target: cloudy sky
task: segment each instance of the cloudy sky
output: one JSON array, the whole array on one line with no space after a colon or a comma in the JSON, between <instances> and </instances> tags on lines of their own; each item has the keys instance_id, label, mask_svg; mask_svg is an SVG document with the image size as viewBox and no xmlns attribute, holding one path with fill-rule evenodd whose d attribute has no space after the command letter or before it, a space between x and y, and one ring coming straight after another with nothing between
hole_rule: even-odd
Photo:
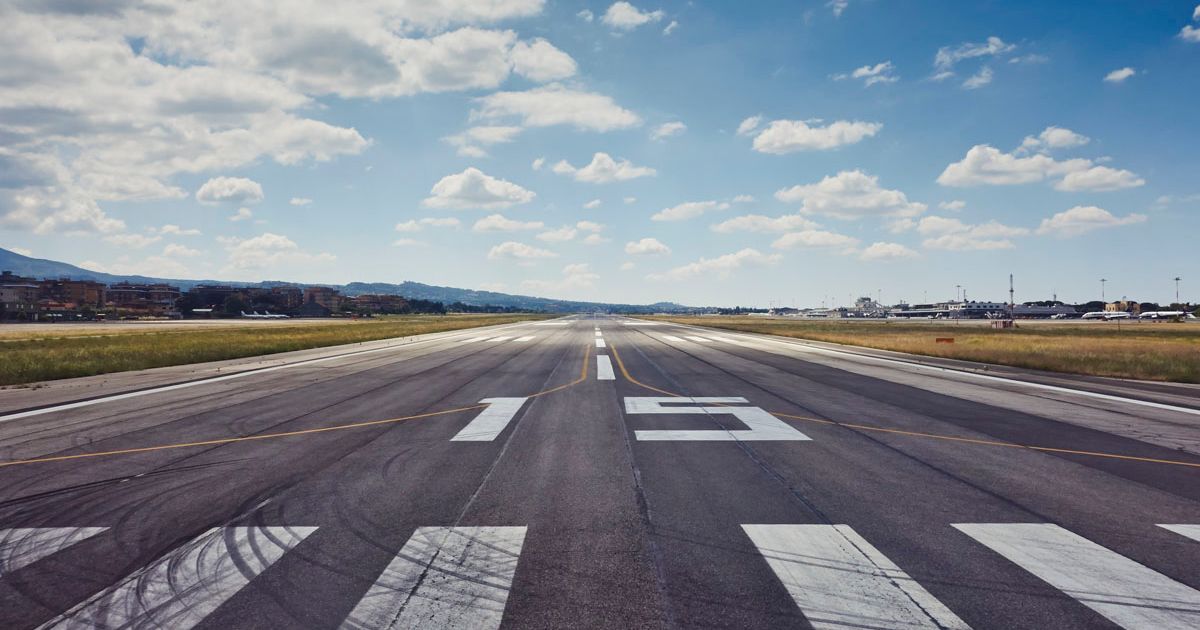
<instances>
[{"instance_id":1,"label":"cloudy sky","mask_svg":"<svg viewBox=\"0 0 1200 630\"><path fill-rule=\"evenodd\" d=\"M1200 232L1200 7L1191 2L897 2L870 0L759 2L571 2L552 0L395 0L339 4L290 1L0 0L0 247L110 272L235 280L419 282L566 298L632 302L669 300L698 305L814 304L881 292L885 301L950 299L961 284L973 299L1004 299L1009 272L1017 275L1018 299L1096 299L1105 276L1109 295L1168 301L1181 274L1185 298L1200 299L1194 240Z\"/></svg>"}]
</instances>

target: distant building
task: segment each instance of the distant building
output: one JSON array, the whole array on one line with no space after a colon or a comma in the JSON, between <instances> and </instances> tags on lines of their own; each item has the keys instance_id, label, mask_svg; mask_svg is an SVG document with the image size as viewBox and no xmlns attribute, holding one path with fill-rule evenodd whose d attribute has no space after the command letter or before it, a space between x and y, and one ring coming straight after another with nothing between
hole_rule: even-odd
<instances>
[{"instance_id":1,"label":"distant building","mask_svg":"<svg viewBox=\"0 0 1200 630\"><path fill-rule=\"evenodd\" d=\"M123 282L111 285L107 291L108 303L120 310L130 311L133 315L158 316L177 316L176 301L182 296L179 287L165 284L136 284Z\"/></svg>"},{"instance_id":2,"label":"distant building","mask_svg":"<svg viewBox=\"0 0 1200 630\"><path fill-rule=\"evenodd\" d=\"M41 299L57 303L68 309L79 309L85 307L97 309L103 308L107 300L107 288L105 284L99 282L83 280L72 280L68 278L61 278L56 280L50 279L43 280L39 283Z\"/></svg>"},{"instance_id":3,"label":"distant building","mask_svg":"<svg viewBox=\"0 0 1200 630\"><path fill-rule=\"evenodd\" d=\"M21 320L36 319L37 307L40 291L40 287L35 279L18 276L8 271L2 271L0 275L0 319L16 319Z\"/></svg>"},{"instance_id":4,"label":"distant building","mask_svg":"<svg viewBox=\"0 0 1200 630\"><path fill-rule=\"evenodd\" d=\"M370 313L380 313L393 314L406 312L408 309L408 301L401 296L393 295L364 294L348 299L358 310Z\"/></svg>"},{"instance_id":5,"label":"distant building","mask_svg":"<svg viewBox=\"0 0 1200 630\"><path fill-rule=\"evenodd\" d=\"M315 303L332 311L338 311L341 305L341 296L339 291L330 287L314 286L304 288L304 303Z\"/></svg>"},{"instance_id":6,"label":"distant building","mask_svg":"<svg viewBox=\"0 0 1200 630\"><path fill-rule=\"evenodd\" d=\"M1136 315L1140 314L1141 310L1140 304L1135 301L1120 300L1122 301L1116 301L1106 304L1104 310L1109 313L1124 312Z\"/></svg>"}]
</instances>

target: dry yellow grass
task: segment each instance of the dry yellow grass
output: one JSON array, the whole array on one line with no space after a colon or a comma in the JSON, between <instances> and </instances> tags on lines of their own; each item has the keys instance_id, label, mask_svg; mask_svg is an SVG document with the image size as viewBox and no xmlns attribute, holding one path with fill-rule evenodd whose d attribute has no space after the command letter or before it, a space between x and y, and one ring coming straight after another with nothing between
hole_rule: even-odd
<instances>
[{"instance_id":1,"label":"dry yellow grass","mask_svg":"<svg viewBox=\"0 0 1200 630\"><path fill-rule=\"evenodd\" d=\"M24 335L11 329L0 341L0 386L107 373L230 359L492 325L549 317L537 314L448 316L428 315L397 316L348 322L324 323L279 323L183 329L142 328L135 331L91 334L76 327L57 332L39 328Z\"/></svg>"},{"instance_id":2,"label":"dry yellow grass","mask_svg":"<svg viewBox=\"0 0 1200 630\"><path fill-rule=\"evenodd\" d=\"M1018 322L1018 328L1005 330L968 323L881 321L821 321L752 317L665 317L660 319L689 324L853 345L924 355L1067 373L1190 383L1200 383L1200 325L1169 323L1125 323L1119 327L1113 322L1067 324ZM953 343L935 343L938 337L955 339Z\"/></svg>"}]
</instances>

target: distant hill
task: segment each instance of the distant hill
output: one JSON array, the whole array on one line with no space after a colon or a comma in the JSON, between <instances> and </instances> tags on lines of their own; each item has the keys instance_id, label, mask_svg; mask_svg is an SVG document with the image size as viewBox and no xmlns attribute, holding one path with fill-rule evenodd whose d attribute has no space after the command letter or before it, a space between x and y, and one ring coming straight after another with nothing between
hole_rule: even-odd
<instances>
[{"instance_id":1,"label":"distant hill","mask_svg":"<svg viewBox=\"0 0 1200 630\"><path fill-rule=\"evenodd\" d=\"M344 285L324 285L339 289L344 295L355 296L365 294L399 295L407 298L430 300L450 304L457 302L472 306L494 306L553 312L570 312L600 310L630 313L676 312L697 310L683 305L666 302L644 305L621 304L560 300L538 297L429 285L408 280L399 284L354 282ZM282 281L267 281L252 283L206 280L162 278L108 274L89 270L73 265L53 260L33 258L0 248L0 270L8 270L17 275L39 278L67 278L90 280L111 284L118 282L149 283L168 283L186 290L198 284L211 284L252 287L293 286L307 286L303 283Z\"/></svg>"}]
</instances>

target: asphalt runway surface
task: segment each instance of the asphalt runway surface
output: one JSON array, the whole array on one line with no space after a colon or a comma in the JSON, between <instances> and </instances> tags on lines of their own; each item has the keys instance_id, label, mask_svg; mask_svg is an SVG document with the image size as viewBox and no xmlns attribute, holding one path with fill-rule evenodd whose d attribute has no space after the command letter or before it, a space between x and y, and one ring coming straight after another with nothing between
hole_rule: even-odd
<instances>
[{"instance_id":1,"label":"asphalt runway surface","mask_svg":"<svg viewBox=\"0 0 1200 630\"><path fill-rule=\"evenodd\" d=\"M1200 628L1200 389L981 369L942 361L625 318L579 317L430 335L404 343L198 381L99 391L82 401L11 405L0 411L0 628Z\"/></svg>"}]
</instances>

